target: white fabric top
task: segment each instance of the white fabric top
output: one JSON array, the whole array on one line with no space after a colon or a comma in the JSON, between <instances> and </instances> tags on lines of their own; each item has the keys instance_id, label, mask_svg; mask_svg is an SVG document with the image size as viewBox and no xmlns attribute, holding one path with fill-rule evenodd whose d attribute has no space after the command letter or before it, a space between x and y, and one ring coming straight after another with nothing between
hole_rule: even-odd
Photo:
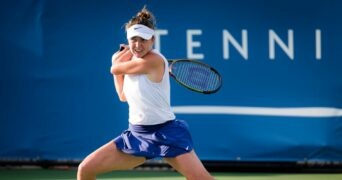
<instances>
[{"instance_id":1,"label":"white fabric top","mask_svg":"<svg viewBox=\"0 0 342 180\"><path fill-rule=\"evenodd\" d=\"M123 89L126 98L129 105L129 123L136 125L151 125L164 123L164 122L175 119L175 116L171 109L170 104L170 82L168 70L168 63L165 57L157 51L155 50L152 51L160 55L163 59L165 63L165 68L163 77L161 81L157 83L152 81L148 78L146 74L140 74L132 75L134 74L125 75Z\"/></svg>"}]
</instances>

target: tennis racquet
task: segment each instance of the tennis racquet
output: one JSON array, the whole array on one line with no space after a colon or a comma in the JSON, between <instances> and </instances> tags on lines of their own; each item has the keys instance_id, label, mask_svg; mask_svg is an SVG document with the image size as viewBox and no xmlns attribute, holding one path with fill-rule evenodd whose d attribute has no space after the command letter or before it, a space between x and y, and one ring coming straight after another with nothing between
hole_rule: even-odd
<instances>
[{"instance_id":1,"label":"tennis racquet","mask_svg":"<svg viewBox=\"0 0 342 180\"><path fill-rule=\"evenodd\" d=\"M177 82L190 90L200 93L207 94L211 94L217 92L221 88L222 84L222 80L221 76L218 71L208 65L201 62L195 60L185 59L168 59L169 65L169 73ZM121 51L125 48L121 44L118 51Z\"/></svg>"},{"instance_id":2,"label":"tennis racquet","mask_svg":"<svg viewBox=\"0 0 342 180\"><path fill-rule=\"evenodd\" d=\"M217 92L221 88L222 84L222 80L221 76L218 71L208 65L203 63L196 60L184 59L168 59L169 65L169 73L178 83L191 90L200 93L207 94L211 94Z\"/></svg>"}]
</instances>

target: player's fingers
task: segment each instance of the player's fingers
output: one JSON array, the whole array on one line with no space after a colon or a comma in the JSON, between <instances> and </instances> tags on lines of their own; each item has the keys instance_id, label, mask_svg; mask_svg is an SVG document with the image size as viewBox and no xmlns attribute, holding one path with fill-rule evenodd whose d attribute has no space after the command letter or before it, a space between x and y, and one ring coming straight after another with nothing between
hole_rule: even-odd
<instances>
[{"instance_id":1,"label":"player's fingers","mask_svg":"<svg viewBox=\"0 0 342 180\"><path fill-rule=\"evenodd\" d=\"M129 49L129 47L128 46L124 44L120 44L119 47L118 51L114 53L112 57L112 61L116 61L114 60L121 58L121 56L123 56Z\"/></svg>"}]
</instances>

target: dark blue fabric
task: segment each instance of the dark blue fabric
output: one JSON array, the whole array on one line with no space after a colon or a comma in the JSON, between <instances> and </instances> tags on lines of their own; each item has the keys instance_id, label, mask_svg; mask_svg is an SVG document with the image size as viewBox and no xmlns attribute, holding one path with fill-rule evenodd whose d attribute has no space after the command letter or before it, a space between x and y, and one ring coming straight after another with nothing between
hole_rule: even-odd
<instances>
[{"instance_id":1,"label":"dark blue fabric","mask_svg":"<svg viewBox=\"0 0 342 180\"><path fill-rule=\"evenodd\" d=\"M114 141L116 144L117 148L125 153L137 156L142 156L148 159L159 157L175 157L182 154L189 152L193 149L193 144L191 136L186 122L182 120L172 120L165 123L156 125L134 125L130 124L128 129L124 131L121 135L114 139Z\"/></svg>"}]
</instances>

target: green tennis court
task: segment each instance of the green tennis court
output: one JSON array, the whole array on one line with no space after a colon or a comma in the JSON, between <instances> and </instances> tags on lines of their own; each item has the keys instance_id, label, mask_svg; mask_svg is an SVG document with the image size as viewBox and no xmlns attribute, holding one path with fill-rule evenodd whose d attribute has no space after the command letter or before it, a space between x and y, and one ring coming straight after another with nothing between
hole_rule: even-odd
<instances>
[{"instance_id":1,"label":"green tennis court","mask_svg":"<svg viewBox=\"0 0 342 180\"><path fill-rule=\"evenodd\" d=\"M338 180L342 179L342 173L331 174L325 173L322 174L318 173L306 174L308 173L250 173L246 172L240 173L229 172L229 173L218 172L214 172L213 175L217 180ZM76 179L76 169L68 170L40 169L0 169L0 179L3 180L72 180ZM114 179L131 180L135 179L142 180L179 180L186 179L176 172L172 171L140 170L132 170L130 171L118 171L105 174L98 177L98 180L109 180Z\"/></svg>"}]
</instances>

